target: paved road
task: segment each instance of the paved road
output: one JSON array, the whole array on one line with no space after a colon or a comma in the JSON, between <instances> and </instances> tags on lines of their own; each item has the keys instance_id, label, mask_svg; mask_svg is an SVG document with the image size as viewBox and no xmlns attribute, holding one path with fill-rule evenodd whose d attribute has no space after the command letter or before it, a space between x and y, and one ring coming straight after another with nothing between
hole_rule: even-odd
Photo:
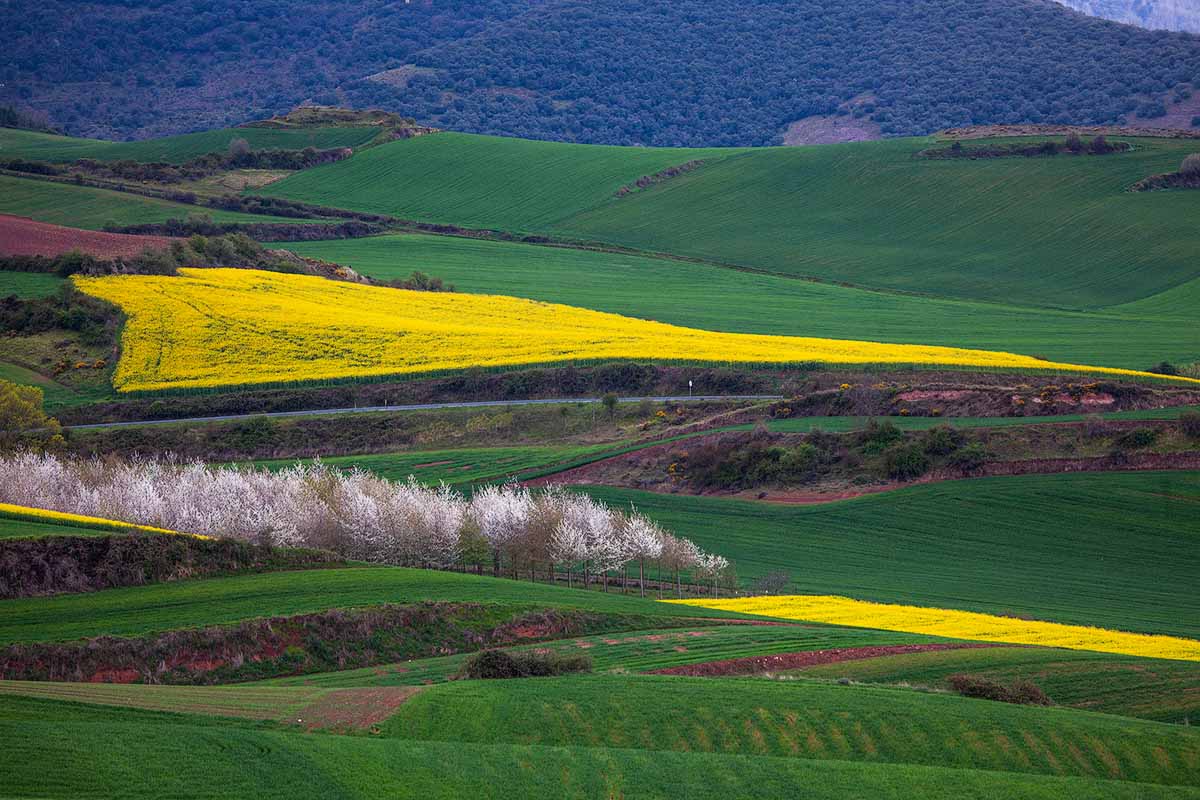
<instances>
[{"instance_id":1,"label":"paved road","mask_svg":"<svg viewBox=\"0 0 1200 800\"><path fill-rule=\"evenodd\" d=\"M402 411L418 411L442 409L571 404L584 403L601 403L603 398L559 398L553 399L507 400L399 405L387 405L287 411L165 419L86 424L65 426L75 430L115 427L127 427L234 420L258 417L290 417ZM639 402L646 400L653 402L720 401L725 400L765 400L782 399L782 395L707 395L679 396L619 397L621 403Z\"/></svg>"}]
</instances>

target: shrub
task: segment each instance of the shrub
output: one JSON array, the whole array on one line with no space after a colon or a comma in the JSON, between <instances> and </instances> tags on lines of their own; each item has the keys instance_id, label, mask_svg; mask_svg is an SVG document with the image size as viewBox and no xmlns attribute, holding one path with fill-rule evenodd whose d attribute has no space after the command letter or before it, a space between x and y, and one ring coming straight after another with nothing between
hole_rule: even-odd
<instances>
[{"instance_id":1,"label":"shrub","mask_svg":"<svg viewBox=\"0 0 1200 800\"><path fill-rule=\"evenodd\" d=\"M930 460L921 445L914 444L896 444L886 450L883 459L884 469L888 477L896 480L907 481L917 478L924 474L930 468Z\"/></svg>"},{"instance_id":2,"label":"shrub","mask_svg":"<svg viewBox=\"0 0 1200 800\"><path fill-rule=\"evenodd\" d=\"M592 672L592 662L589 656L582 654L563 654L547 650L538 650L515 652L493 649L487 649L467 657L457 676L466 679L499 679L553 676L574 673Z\"/></svg>"},{"instance_id":3,"label":"shrub","mask_svg":"<svg viewBox=\"0 0 1200 800\"><path fill-rule=\"evenodd\" d=\"M903 439L903 433L892 423L886 420L881 423L874 419L870 419L867 427L859 434L859 443L865 453L877 453L881 452L891 445Z\"/></svg>"},{"instance_id":4,"label":"shrub","mask_svg":"<svg viewBox=\"0 0 1200 800\"><path fill-rule=\"evenodd\" d=\"M1007 685L983 677L964 674L957 674L948 676L947 680L951 687L962 696L1018 704L1048 706L1054 704L1043 690L1034 683L1026 681L1017 681Z\"/></svg>"},{"instance_id":5,"label":"shrub","mask_svg":"<svg viewBox=\"0 0 1200 800\"><path fill-rule=\"evenodd\" d=\"M1196 439L1200 439L1200 413L1194 412L1186 412L1180 415L1180 426L1183 434L1189 438Z\"/></svg>"},{"instance_id":6,"label":"shrub","mask_svg":"<svg viewBox=\"0 0 1200 800\"><path fill-rule=\"evenodd\" d=\"M973 442L957 450L949 460L949 464L958 469L965 475L971 474L982 468L990 456L984 445L978 442Z\"/></svg>"},{"instance_id":7,"label":"shrub","mask_svg":"<svg viewBox=\"0 0 1200 800\"><path fill-rule=\"evenodd\" d=\"M1187 176L1200 176L1200 153L1192 153L1185 157L1182 162L1179 170L1180 174Z\"/></svg>"},{"instance_id":8,"label":"shrub","mask_svg":"<svg viewBox=\"0 0 1200 800\"><path fill-rule=\"evenodd\" d=\"M945 456L951 454L961 446L963 438L962 434L950 425L941 425L927 431L923 437L923 446L926 453L936 456Z\"/></svg>"},{"instance_id":9,"label":"shrub","mask_svg":"<svg viewBox=\"0 0 1200 800\"><path fill-rule=\"evenodd\" d=\"M1172 376L1178 375L1178 368L1169 362L1165 361L1162 361L1157 364L1149 368L1147 371L1151 373Z\"/></svg>"},{"instance_id":10,"label":"shrub","mask_svg":"<svg viewBox=\"0 0 1200 800\"><path fill-rule=\"evenodd\" d=\"M1142 427L1130 431L1119 437L1116 441L1116 446L1127 449L1133 449L1147 447L1152 445L1158 440L1159 431L1153 428Z\"/></svg>"}]
</instances>

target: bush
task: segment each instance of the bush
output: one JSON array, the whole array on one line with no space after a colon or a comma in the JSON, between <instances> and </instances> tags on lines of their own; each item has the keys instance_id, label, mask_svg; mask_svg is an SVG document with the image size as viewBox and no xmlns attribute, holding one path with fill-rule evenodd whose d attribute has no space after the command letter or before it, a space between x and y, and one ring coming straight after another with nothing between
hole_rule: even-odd
<instances>
[{"instance_id":1,"label":"bush","mask_svg":"<svg viewBox=\"0 0 1200 800\"><path fill-rule=\"evenodd\" d=\"M978 676L962 674L948 676L947 680L951 687L962 696L1018 704L1048 706L1054 704L1043 690L1034 683L1026 681L1017 681L1007 685Z\"/></svg>"},{"instance_id":2,"label":"bush","mask_svg":"<svg viewBox=\"0 0 1200 800\"><path fill-rule=\"evenodd\" d=\"M1179 171L1182 175L1189 176L1195 176L1200 175L1200 153L1192 153L1185 157L1181 164Z\"/></svg>"},{"instance_id":3,"label":"bush","mask_svg":"<svg viewBox=\"0 0 1200 800\"><path fill-rule=\"evenodd\" d=\"M1178 368L1169 362L1165 361L1162 361L1146 370L1149 372L1156 374L1172 376L1178 375Z\"/></svg>"},{"instance_id":4,"label":"bush","mask_svg":"<svg viewBox=\"0 0 1200 800\"><path fill-rule=\"evenodd\" d=\"M1144 427L1132 430L1119 437L1116 441L1117 446L1124 449L1136 449L1151 446L1157 441L1159 433L1157 429Z\"/></svg>"},{"instance_id":5,"label":"bush","mask_svg":"<svg viewBox=\"0 0 1200 800\"><path fill-rule=\"evenodd\" d=\"M888 477L902 481L908 481L919 477L927 472L930 466L930 460L921 446L917 444L895 444L884 453L883 461L884 469Z\"/></svg>"},{"instance_id":6,"label":"bush","mask_svg":"<svg viewBox=\"0 0 1200 800\"><path fill-rule=\"evenodd\" d=\"M978 442L973 442L957 450L949 460L950 465L960 470L965 476L976 472L984 466L990 456L984 445Z\"/></svg>"},{"instance_id":7,"label":"bush","mask_svg":"<svg viewBox=\"0 0 1200 800\"><path fill-rule=\"evenodd\" d=\"M903 433L892 423L886 420L881 423L874 419L870 419L867 427L858 435L859 443L865 453L871 454L881 452L891 445L903 439Z\"/></svg>"},{"instance_id":8,"label":"bush","mask_svg":"<svg viewBox=\"0 0 1200 800\"><path fill-rule=\"evenodd\" d=\"M950 425L942 425L927 431L923 437L923 446L926 453L936 456L945 456L954 452L961 446L963 438L962 434Z\"/></svg>"},{"instance_id":9,"label":"bush","mask_svg":"<svg viewBox=\"0 0 1200 800\"><path fill-rule=\"evenodd\" d=\"M1189 438L1196 439L1200 439L1200 413L1194 412L1185 412L1180 417L1180 426L1183 434Z\"/></svg>"},{"instance_id":10,"label":"bush","mask_svg":"<svg viewBox=\"0 0 1200 800\"><path fill-rule=\"evenodd\" d=\"M493 649L487 649L467 657L457 676L466 679L499 679L553 676L574 673L592 672L592 662L589 656L582 654L563 654L547 650L537 650L518 652Z\"/></svg>"}]
</instances>

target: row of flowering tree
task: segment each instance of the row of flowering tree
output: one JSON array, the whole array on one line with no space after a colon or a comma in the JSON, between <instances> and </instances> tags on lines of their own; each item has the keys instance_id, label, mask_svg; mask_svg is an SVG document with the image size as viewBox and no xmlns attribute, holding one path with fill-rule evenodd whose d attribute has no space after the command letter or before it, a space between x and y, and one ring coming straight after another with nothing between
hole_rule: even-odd
<instances>
[{"instance_id":1,"label":"row of flowering tree","mask_svg":"<svg viewBox=\"0 0 1200 800\"><path fill-rule=\"evenodd\" d=\"M714 593L733 577L729 562L664 529L634 509L617 510L583 494L552 487L535 491L512 485L482 487L468 496L446 486L431 488L415 482L395 483L358 470L341 471L320 463L299 464L277 471L208 465L171 459L83 460L29 452L0 458L0 501L169 529L261 543L325 548L351 559L376 563L443 569L491 569L493 574L527 575L536 581L539 571L555 581L557 569L565 572L568 584L602 582L607 591L611 574L617 573L625 589L630 568L636 566L639 590L644 596L648 563L657 571L659 592L667 581L681 594L685 577Z\"/></svg>"}]
</instances>

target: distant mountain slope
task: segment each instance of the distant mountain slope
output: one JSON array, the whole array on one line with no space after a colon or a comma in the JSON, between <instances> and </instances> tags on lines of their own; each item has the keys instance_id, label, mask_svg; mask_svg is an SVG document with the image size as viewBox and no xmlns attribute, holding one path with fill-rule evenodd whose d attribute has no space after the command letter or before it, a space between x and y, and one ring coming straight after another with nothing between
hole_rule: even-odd
<instances>
[{"instance_id":1,"label":"distant mountain slope","mask_svg":"<svg viewBox=\"0 0 1200 800\"><path fill-rule=\"evenodd\" d=\"M1167 30L1200 33L1200 3L1196 0L1056 0L1064 5L1090 15L1155 30Z\"/></svg>"},{"instance_id":2,"label":"distant mountain slope","mask_svg":"<svg viewBox=\"0 0 1200 800\"><path fill-rule=\"evenodd\" d=\"M913 134L968 123L1110 122L1185 83L1200 83L1200 39L1188 35L1138 30L1082 16L1046 0L750 0L733 4L711 0L436 0L401 4L385 0L211 0L158 0L154 4L67 0L0 0L8 34L0 68L0 101L44 111L73 134L143 137L236 123L283 109L305 99L386 107L435 125L464 131L594 143L703 146L777 143L790 122L842 112L883 135Z\"/></svg>"}]
</instances>

